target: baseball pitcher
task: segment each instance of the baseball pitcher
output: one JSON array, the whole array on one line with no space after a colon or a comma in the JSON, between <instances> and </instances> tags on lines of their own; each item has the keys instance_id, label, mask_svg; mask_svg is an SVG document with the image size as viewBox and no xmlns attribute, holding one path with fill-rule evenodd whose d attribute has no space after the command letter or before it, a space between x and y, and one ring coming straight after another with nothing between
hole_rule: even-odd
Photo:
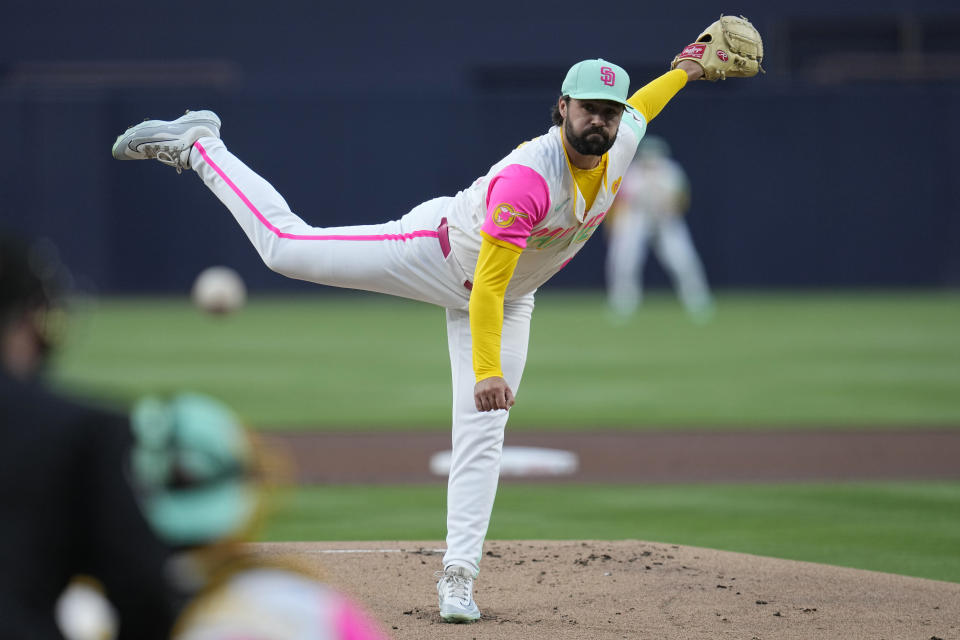
<instances>
[{"instance_id":1,"label":"baseball pitcher","mask_svg":"<svg viewBox=\"0 0 960 640\"><path fill-rule=\"evenodd\" d=\"M566 75L553 113L554 126L542 135L519 146L458 195L428 200L397 220L380 224L328 228L311 226L294 214L282 195L231 153L220 137L220 119L210 111L189 112L175 121L145 121L120 134L113 147L113 157L123 160L154 158L177 169L192 169L231 212L267 266L287 276L326 285L374 291L432 303L445 309L453 385L452 460L448 483L447 547L437 585L440 614L445 621L466 622L481 618L472 594L498 482L505 425L523 373L535 290L572 259L604 219L648 124L689 80L755 76L762 58L761 38L746 19L723 17L673 59L671 70L630 95L627 71L600 58L576 63Z\"/></svg>"}]
</instances>

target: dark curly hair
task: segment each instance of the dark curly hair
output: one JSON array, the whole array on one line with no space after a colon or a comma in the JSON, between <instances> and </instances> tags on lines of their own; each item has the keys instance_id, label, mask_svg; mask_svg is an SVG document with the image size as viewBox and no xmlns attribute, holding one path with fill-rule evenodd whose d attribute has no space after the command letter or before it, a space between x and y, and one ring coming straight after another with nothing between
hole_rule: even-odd
<instances>
[{"instance_id":1,"label":"dark curly hair","mask_svg":"<svg viewBox=\"0 0 960 640\"><path fill-rule=\"evenodd\" d=\"M555 101L552 107L552 114L551 112L552 121L554 125L561 126L563 122L563 118L560 113L558 101ZM569 106L569 102L570 98L568 95L561 95L558 100L561 100Z\"/></svg>"}]
</instances>

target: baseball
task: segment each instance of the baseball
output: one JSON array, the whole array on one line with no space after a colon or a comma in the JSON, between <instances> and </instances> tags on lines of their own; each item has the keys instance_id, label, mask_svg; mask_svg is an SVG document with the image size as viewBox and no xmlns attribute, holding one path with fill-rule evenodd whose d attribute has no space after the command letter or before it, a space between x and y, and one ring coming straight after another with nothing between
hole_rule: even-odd
<instances>
[{"instance_id":1,"label":"baseball","mask_svg":"<svg viewBox=\"0 0 960 640\"><path fill-rule=\"evenodd\" d=\"M223 266L212 266L202 271L195 280L192 290L192 299L195 305L204 312L215 314L227 314L237 311L244 305L246 298L246 287L240 275L233 269Z\"/></svg>"}]
</instances>

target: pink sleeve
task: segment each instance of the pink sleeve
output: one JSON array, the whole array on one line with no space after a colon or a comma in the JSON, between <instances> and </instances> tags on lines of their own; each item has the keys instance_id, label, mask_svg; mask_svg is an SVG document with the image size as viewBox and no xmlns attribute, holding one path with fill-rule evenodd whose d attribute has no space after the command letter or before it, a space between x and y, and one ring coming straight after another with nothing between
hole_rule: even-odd
<instances>
[{"instance_id":1,"label":"pink sleeve","mask_svg":"<svg viewBox=\"0 0 960 640\"><path fill-rule=\"evenodd\" d=\"M487 194L487 215L481 230L493 238L510 243L523 249L533 226L545 218L550 206L549 188L544 178L531 168L521 165L509 165L500 171L490 182Z\"/></svg>"}]
</instances>

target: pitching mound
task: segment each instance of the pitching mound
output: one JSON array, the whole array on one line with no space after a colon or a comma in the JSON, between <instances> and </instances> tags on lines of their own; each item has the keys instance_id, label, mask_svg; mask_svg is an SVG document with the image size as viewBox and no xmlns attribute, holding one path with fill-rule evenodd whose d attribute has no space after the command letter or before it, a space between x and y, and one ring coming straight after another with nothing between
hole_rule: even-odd
<instances>
[{"instance_id":1,"label":"pitching mound","mask_svg":"<svg viewBox=\"0 0 960 640\"><path fill-rule=\"evenodd\" d=\"M729 638L743 640L807 640L811 638L960 640L960 584L696 548L635 541L488 541L475 594L484 617L472 625L443 624L437 612L433 572L440 568L440 542L260 543L249 546L258 554L289 561L354 595L396 640L446 639L511 640L615 639L684 640Z\"/></svg>"}]
</instances>

